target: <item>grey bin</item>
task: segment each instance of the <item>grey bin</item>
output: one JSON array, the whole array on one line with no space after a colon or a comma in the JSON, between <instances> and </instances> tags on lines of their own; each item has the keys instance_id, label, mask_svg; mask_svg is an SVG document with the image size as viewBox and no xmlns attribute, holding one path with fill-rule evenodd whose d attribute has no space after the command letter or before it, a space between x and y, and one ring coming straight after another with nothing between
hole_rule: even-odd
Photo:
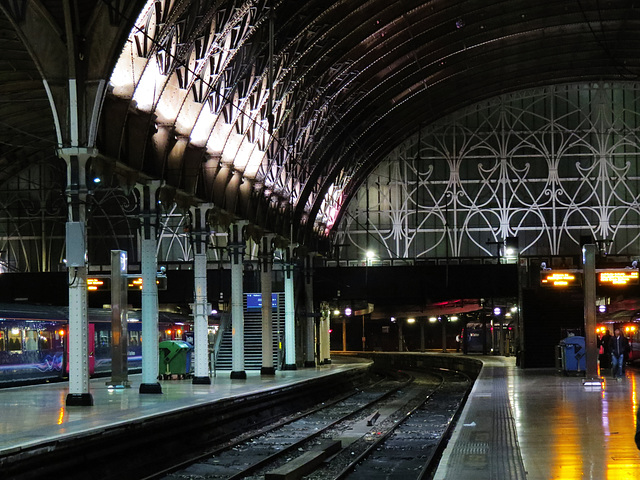
<instances>
[{"instance_id":1,"label":"grey bin","mask_svg":"<svg viewBox=\"0 0 640 480\"><path fill-rule=\"evenodd\" d=\"M188 378L191 374L191 352L193 348L188 342L176 340L167 340L159 343L159 377L166 379L172 378L174 374L179 379Z\"/></svg>"},{"instance_id":2,"label":"grey bin","mask_svg":"<svg viewBox=\"0 0 640 480\"><path fill-rule=\"evenodd\" d=\"M571 336L560 341L561 368L564 373L582 373L586 371L586 359L585 338L582 336Z\"/></svg>"}]
</instances>

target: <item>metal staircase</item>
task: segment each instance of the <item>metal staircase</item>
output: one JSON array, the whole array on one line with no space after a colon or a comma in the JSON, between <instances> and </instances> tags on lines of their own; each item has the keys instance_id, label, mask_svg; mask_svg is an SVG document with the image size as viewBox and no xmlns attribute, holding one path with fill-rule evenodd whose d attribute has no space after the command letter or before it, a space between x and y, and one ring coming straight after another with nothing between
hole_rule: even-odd
<instances>
[{"instance_id":1,"label":"metal staircase","mask_svg":"<svg viewBox=\"0 0 640 480\"><path fill-rule=\"evenodd\" d=\"M262 316L260 308L247 307L247 294L244 294L244 370L260 370L262 363ZM278 370L278 351L279 341L284 341L284 293L275 293L277 306L273 308L272 316L273 324L273 364ZM222 337L215 355L215 371L232 370L232 328L229 324L222 333Z\"/></svg>"}]
</instances>

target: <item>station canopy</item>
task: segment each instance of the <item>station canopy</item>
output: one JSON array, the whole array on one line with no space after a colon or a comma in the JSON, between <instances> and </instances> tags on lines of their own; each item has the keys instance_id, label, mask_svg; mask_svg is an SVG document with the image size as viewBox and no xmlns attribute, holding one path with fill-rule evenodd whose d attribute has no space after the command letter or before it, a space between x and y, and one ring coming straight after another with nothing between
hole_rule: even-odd
<instances>
[{"instance_id":1,"label":"station canopy","mask_svg":"<svg viewBox=\"0 0 640 480\"><path fill-rule=\"evenodd\" d=\"M337 217L375 166L400 143L424 125L476 102L506 93L553 84L602 81L636 81L640 68L640 2L632 0L451 1L437 0L343 0L129 1L108 0L22 1L0 1L0 161L0 186L35 164L60 166L59 149L77 146L97 149L94 169L110 173L123 187L157 178L174 191L173 200L189 205L211 203L220 217L247 219L261 229L289 236L302 243L329 239ZM69 105L79 105L79 119L69 112ZM68 93L78 84L78 99Z\"/></svg>"}]
</instances>

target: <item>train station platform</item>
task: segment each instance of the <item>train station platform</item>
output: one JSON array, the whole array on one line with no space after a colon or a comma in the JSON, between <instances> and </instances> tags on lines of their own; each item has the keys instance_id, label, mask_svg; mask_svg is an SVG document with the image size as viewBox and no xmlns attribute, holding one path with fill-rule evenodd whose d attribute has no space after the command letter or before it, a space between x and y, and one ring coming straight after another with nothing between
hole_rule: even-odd
<instances>
[{"instance_id":1,"label":"train station platform","mask_svg":"<svg viewBox=\"0 0 640 480\"><path fill-rule=\"evenodd\" d=\"M584 386L582 377L561 375L553 369L523 370L516 367L514 358L492 357L479 357L484 364L443 455L435 475L434 480L576 480L580 479L601 480L631 480L640 478L640 452L635 445L636 413L640 399L640 371L628 367L624 379L618 382L610 378L609 371L603 370L603 388Z\"/></svg>"},{"instance_id":2,"label":"train station platform","mask_svg":"<svg viewBox=\"0 0 640 480\"><path fill-rule=\"evenodd\" d=\"M522 370L516 367L514 358L477 356L484 365L448 442L433 478L437 480L541 480L557 479L628 480L640 478L640 452L635 445L636 412L640 398L640 371L629 367L621 382L611 380L605 371L603 388L584 387L581 377L563 376L552 369ZM193 385L190 380L162 381L163 395L138 394L140 375L131 375L132 389L107 389L105 378L91 379L90 389L94 399L94 407L65 407L68 384L61 383L2 389L0 393L0 458L60 441L79 442L90 434L142 422L184 410L270 390L274 391L322 377L327 377L367 366L361 359L337 356L332 365L293 371L278 371L274 377L265 377L250 371L246 380L231 380L227 372L219 372L210 385Z\"/></svg>"},{"instance_id":3,"label":"train station platform","mask_svg":"<svg viewBox=\"0 0 640 480\"><path fill-rule=\"evenodd\" d=\"M247 380L230 380L228 371L220 371L213 377L211 385L194 385L191 380L161 380L162 394L139 394L141 375L128 375L132 387L113 389L106 386L108 378L90 379L90 389L94 402L94 406L77 406L69 407L65 405L68 388L68 382L44 384L0 389L0 459L8 454L65 439L73 441L74 437L79 439L91 433L176 412L180 410L233 398L280 389L321 377L334 375L356 368L366 368L370 362L346 358L320 367L295 370L278 371L272 376L261 376L259 371L247 371Z\"/></svg>"}]
</instances>

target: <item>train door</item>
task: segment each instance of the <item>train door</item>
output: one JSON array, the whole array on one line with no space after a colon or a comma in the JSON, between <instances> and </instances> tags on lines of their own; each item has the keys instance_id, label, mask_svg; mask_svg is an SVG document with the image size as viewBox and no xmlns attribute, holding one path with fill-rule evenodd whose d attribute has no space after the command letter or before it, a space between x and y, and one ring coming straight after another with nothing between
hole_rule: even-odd
<instances>
[{"instance_id":1,"label":"train door","mask_svg":"<svg viewBox=\"0 0 640 480\"><path fill-rule=\"evenodd\" d=\"M89 370L89 374L93 375L95 371L95 325L92 323L88 323L88 350ZM67 340L64 345L65 357L65 371L68 376L69 372L69 347L68 334L66 336Z\"/></svg>"}]
</instances>

